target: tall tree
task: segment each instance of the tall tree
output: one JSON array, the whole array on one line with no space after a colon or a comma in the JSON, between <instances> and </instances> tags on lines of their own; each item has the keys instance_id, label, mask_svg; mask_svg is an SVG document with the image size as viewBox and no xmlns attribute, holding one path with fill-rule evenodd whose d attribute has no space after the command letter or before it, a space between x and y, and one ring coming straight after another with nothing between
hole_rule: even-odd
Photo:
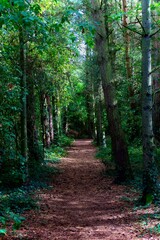
<instances>
[{"instance_id":1,"label":"tall tree","mask_svg":"<svg viewBox=\"0 0 160 240\"><path fill-rule=\"evenodd\" d=\"M153 98L154 102L153 115L153 129L155 140L158 145L160 144L160 104L160 85L159 81L160 77L160 73L159 69L160 65L160 32L156 32L158 33L154 36L153 37L153 42L152 47L153 45L152 58L152 65L154 70L153 71L152 78L153 76ZM157 10L159 9L155 8L153 12L154 18L153 28L156 30L157 28L159 18L159 14L160 14ZM159 2L159 0L155 0L155 4Z\"/></svg>"},{"instance_id":2,"label":"tall tree","mask_svg":"<svg viewBox=\"0 0 160 240\"><path fill-rule=\"evenodd\" d=\"M127 28L128 27L127 14L127 0L122 0L123 10L124 13L123 18L123 26L125 27L124 32L125 48L126 65L127 78L130 79L131 79L132 75L132 69L131 64L130 53L129 49L130 51L130 37L129 32Z\"/></svg>"},{"instance_id":3,"label":"tall tree","mask_svg":"<svg viewBox=\"0 0 160 240\"><path fill-rule=\"evenodd\" d=\"M24 24L21 25L19 29L19 34L20 56L19 60L21 75L21 154L24 160L26 167L26 172L27 170L27 163L28 153L27 134L27 95L26 76L26 49L25 36L24 38L25 33L24 29ZM23 23L23 20L22 21Z\"/></svg>"},{"instance_id":4,"label":"tall tree","mask_svg":"<svg viewBox=\"0 0 160 240\"><path fill-rule=\"evenodd\" d=\"M105 20L106 12L104 13L107 7L107 4L103 5L102 1L96 0L91 0L93 8L92 13L96 30L95 43L96 41L96 48L98 56L98 61L102 83L108 120L108 124L109 126L112 145L112 152L113 158L115 162L117 175L116 182L121 182L132 178L132 173L129 158L127 146L125 141L125 137L122 129L120 119L120 115L118 110L117 101L115 97L115 88L113 82L113 75L112 68L111 59L108 42L109 31L107 24Z\"/></svg>"},{"instance_id":5,"label":"tall tree","mask_svg":"<svg viewBox=\"0 0 160 240\"><path fill-rule=\"evenodd\" d=\"M150 7L151 3L151 0L142 0L142 22L143 26L142 49L142 128L143 140L142 138L143 146L143 161L144 165L143 180L143 195L142 199L145 204L149 201L155 200L157 196L158 191L157 180L157 169L154 156L153 130L152 111L153 104L152 95L152 89L151 66L151 11Z\"/></svg>"}]
</instances>

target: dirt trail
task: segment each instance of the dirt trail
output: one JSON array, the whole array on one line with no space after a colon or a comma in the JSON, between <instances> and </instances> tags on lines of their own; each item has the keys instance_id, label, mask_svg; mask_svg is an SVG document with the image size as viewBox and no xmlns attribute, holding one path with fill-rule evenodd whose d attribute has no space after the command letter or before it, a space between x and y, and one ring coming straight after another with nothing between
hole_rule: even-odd
<instances>
[{"instance_id":1,"label":"dirt trail","mask_svg":"<svg viewBox=\"0 0 160 240\"><path fill-rule=\"evenodd\" d=\"M124 186L117 186L113 184L112 185L113 179L103 177L104 166L99 161L94 158L95 152L95 147L93 147L90 140L77 140L68 151L68 156L62 159L60 166L61 173L53 183L54 187L52 190L45 190L40 193L41 201L40 206L40 210L36 211L31 211L26 214L26 221L23 228L18 233L19 237L13 239L18 239L57 240L92 240L107 239L113 240L160 239L149 236L140 238L141 231L139 227L138 220L139 213L133 211L133 205L132 201L124 201L123 197L134 197L134 192L130 189Z\"/></svg>"}]
</instances>

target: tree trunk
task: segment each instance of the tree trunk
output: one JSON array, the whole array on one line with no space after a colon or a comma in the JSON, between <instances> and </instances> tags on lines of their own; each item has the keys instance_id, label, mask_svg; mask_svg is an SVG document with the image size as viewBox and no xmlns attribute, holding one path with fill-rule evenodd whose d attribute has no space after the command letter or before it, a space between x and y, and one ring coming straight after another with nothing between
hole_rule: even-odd
<instances>
[{"instance_id":1,"label":"tree trunk","mask_svg":"<svg viewBox=\"0 0 160 240\"><path fill-rule=\"evenodd\" d=\"M44 108L43 113L43 118L44 134L44 146L47 148L49 148L51 144L50 131L49 116L48 107L47 100L47 96L48 95L44 94L44 99L43 110Z\"/></svg>"},{"instance_id":2,"label":"tree trunk","mask_svg":"<svg viewBox=\"0 0 160 240\"><path fill-rule=\"evenodd\" d=\"M58 110L57 111L56 97L54 96L52 96L52 105L53 107L52 112L53 118L54 132L54 143L56 144L57 143L58 135L58 112L57 114Z\"/></svg>"},{"instance_id":3,"label":"tree trunk","mask_svg":"<svg viewBox=\"0 0 160 240\"><path fill-rule=\"evenodd\" d=\"M102 83L98 82L100 83L95 83L95 108L96 124L96 138L97 146L103 146L103 133L102 124L103 126L102 117L102 98L101 100L102 96L102 89L100 85Z\"/></svg>"},{"instance_id":4,"label":"tree trunk","mask_svg":"<svg viewBox=\"0 0 160 240\"><path fill-rule=\"evenodd\" d=\"M152 97L152 81L150 71L151 73L151 41L150 37L151 29L151 19L150 6L151 0L142 0L142 22L144 31L142 39L142 129L143 139L142 137L143 145L143 161L144 165L143 174L143 195L142 200L145 205L155 200L156 196L158 192L157 181L157 169L154 157L153 131L152 114L152 108L153 104Z\"/></svg>"},{"instance_id":5,"label":"tree trunk","mask_svg":"<svg viewBox=\"0 0 160 240\"><path fill-rule=\"evenodd\" d=\"M124 14L123 17L123 26L125 27L124 31L125 30L124 34L125 46L125 52L126 62L126 66L127 78L130 79L131 79L132 75L132 71L131 62L129 51L130 47L130 37L127 29L126 29L128 25L127 18L127 0L122 0L123 6L123 10Z\"/></svg>"},{"instance_id":6,"label":"tree trunk","mask_svg":"<svg viewBox=\"0 0 160 240\"><path fill-rule=\"evenodd\" d=\"M41 89L40 93L40 97L39 95L40 101L40 111L41 125L41 133L42 131L41 137L43 144L43 155L44 157L44 153L45 141L45 136L44 138L45 134L44 121L44 105L45 95L43 91Z\"/></svg>"},{"instance_id":7,"label":"tree trunk","mask_svg":"<svg viewBox=\"0 0 160 240\"><path fill-rule=\"evenodd\" d=\"M97 146L103 146L103 137L102 122L102 102L99 98L98 100L97 98L95 106L96 114L96 127L97 133L96 138Z\"/></svg>"},{"instance_id":8,"label":"tree trunk","mask_svg":"<svg viewBox=\"0 0 160 240\"><path fill-rule=\"evenodd\" d=\"M85 76L86 92L85 99L86 103L87 117L87 134L89 138L94 138L94 128L95 130L94 122L94 118L93 111L94 113L93 100L93 87L94 83L92 78L91 63L91 53L89 48L87 46L86 53L86 67L85 72L86 70Z\"/></svg>"},{"instance_id":9,"label":"tree trunk","mask_svg":"<svg viewBox=\"0 0 160 240\"><path fill-rule=\"evenodd\" d=\"M23 167L25 164L25 168L27 169L22 170L25 172L26 178L28 174L28 168L27 163L28 159L27 138L27 104L26 97L27 93L26 80L26 48L24 40L24 31L22 27L20 27L19 31L19 35L20 53L20 60L21 78L21 154L23 158ZM26 179L23 179L23 181L26 181Z\"/></svg>"},{"instance_id":10,"label":"tree trunk","mask_svg":"<svg viewBox=\"0 0 160 240\"><path fill-rule=\"evenodd\" d=\"M67 116L68 114L68 110L67 106L64 106L62 109L62 132L63 134L67 134L68 130L68 116Z\"/></svg>"},{"instance_id":11,"label":"tree trunk","mask_svg":"<svg viewBox=\"0 0 160 240\"><path fill-rule=\"evenodd\" d=\"M50 140L52 144L54 140L54 134L53 121L52 108L51 99L50 101L50 96L48 95L46 95L47 106L49 107L47 107L48 111L49 125L49 130Z\"/></svg>"},{"instance_id":12,"label":"tree trunk","mask_svg":"<svg viewBox=\"0 0 160 240\"><path fill-rule=\"evenodd\" d=\"M92 0L93 12L93 16L95 24L97 30L96 35L96 47L98 55L98 62L100 70L101 77L104 95L106 108L107 113L111 139L112 143L112 148L113 158L115 162L116 168L117 178L116 176L115 182L119 183L127 180L133 177L130 164L129 159L128 151L121 125L120 120L120 116L117 105L117 102L115 98L115 89L113 83L112 69L110 57L109 53L109 49L107 35L107 27L105 23L105 19L103 9L99 6L101 5L98 0Z\"/></svg>"},{"instance_id":13,"label":"tree trunk","mask_svg":"<svg viewBox=\"0 0 160 240\"><path fill-rule=\"evenodd\" d=\"M159 84L160 74L159 69L155 71L152 76L153 76L153 89L154 93L153 112L153 130L156 143L156 144L160 145L160 82ZM157 34L154 38L154 42L153 45L154 49L153 56L153 63L154 63L153 67L155 67L155 68L160 65L160 43L159 38L160 40L160 34ZM158 38L157 36L158 35Z\"/></svg>"},{"instance_id":14,"label":"tree trunk","mask_svg":"<svg viewBox=\"0 0 160 240\"><path fill-rule=\"evenodd\" d=\"M134 93L133 85L132 80L132 70L130 54L130 36L127 27L128 27L127 14L127 0L122 0L123 10L124 14L123 15L123 19L124 33L125 49L125 56L126 72L127 78L129 85L128 89L130 100L130 105L131 109L135 109L135 103L133 99Z\"/></svg>"},{"instance_id":15,"label":"tree trunk","mask_svg":"<svg viewBox=\"0 0 160 240\"><path fill-rule=\"evenodd\" d=\"M156 71L154 71L152 75L153 79L153 97L154 95L153 104L153 130L156 144L159 145L160 145L160 81L159 83L160 76L160 72L158 68ZM157 69L157 66L160 66L160 33L158 32L153 38L153 47L152 56L153 68ZM154 18L157 22L159 19L159 15L155 8L153 13L154 17ZM159 0L155 1L158 2L159 2Z\"/></svg>"},{"instance_id":16,"label":"tree trunk","mask_svg":"<svg viewBox=\"0 0 160 240\"><path fill-rule=\"evenodd\" d=\"M29 154L28 165L29 169L31 172L35 168L42 162L43 158L42 153L40 150L38 142L38 135L36 125L35 106L35 102L34 85L32 77L30 73L32 73L33 69L32 70L31 66L27 66L29 67L29 72L27 75L28 88L27 103L27 124L28 146L28 156ZM32 62L31 63L32 65Z\"/></svg>"}]
</instances>

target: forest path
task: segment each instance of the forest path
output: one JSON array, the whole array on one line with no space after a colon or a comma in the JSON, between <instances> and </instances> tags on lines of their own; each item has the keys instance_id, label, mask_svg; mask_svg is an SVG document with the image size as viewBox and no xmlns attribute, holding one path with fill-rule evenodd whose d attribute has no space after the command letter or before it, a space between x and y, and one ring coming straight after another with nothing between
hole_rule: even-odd
<instances>
[{"instance_id":1,"label":"forest path","mask_svg":"<svg viewBox=\"0 0 160 240\"><path fill-rule=\"evenodd\" d=\"M78 140L69 148L67 157L63 158L60 164L60 168L61 172L53 183L53 189L40 191L41 202L40 200L40 209L36 211L32 210L25 214L26 220L24 223L22 228L17 233L21 237L11 238L14 239L58 240L95 240L104 239L113 240L160 239L158 238L148 238L139 237L141 232L139 228L138 219L138 213L133 210L133 205L132 201L124 201L124 198L134 197L134 193L133 189L125 186L117 186L112 183L113 179L110 177L103 177L104 166L99 160L95 159L96 148L91 144L91 140Z\"/></svg>"}]
</instances>

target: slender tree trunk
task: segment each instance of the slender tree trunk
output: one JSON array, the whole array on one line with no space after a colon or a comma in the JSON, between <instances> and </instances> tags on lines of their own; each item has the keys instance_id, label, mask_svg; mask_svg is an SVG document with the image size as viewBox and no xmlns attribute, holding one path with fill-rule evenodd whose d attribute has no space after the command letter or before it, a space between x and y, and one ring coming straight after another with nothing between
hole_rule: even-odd
<instances>
[{"instance_id":1,"label":"slender tree trunk","mask_svg":"<svg viewBox=\"0 0 160 240\"><path fill-rule=\"evenodd\" d=\"M103 146L103 137L102 122L102 101L99 99L97 99L95 107L96 107L96 126L97 134L96 138L97 146Z\"/></svg>"},{"instance_id":2,"label":"slender tree trunk","mask_svg":"<svg viewBox=\"0 0 160 240\"><path fill-rule=\"evenodd\" d=\"M121 125L120 120L120 116L117 105L117 101L115 98L115 91L113 83L113 79L111 62L109 53L109 49L107 35L107 27L105 23L104 13L102 8L100 7L101 3L97 0L92 0L93 12L93 16L95 24L97 30L96 35L96 47L98 55L98 62L100 70L105 101L106 109L107 113L111 139L112 143L112 150L113 156L116 166L117 177L115 182L119 183L127 180L133 177L130 164L129 159L128 151Z\"/></svg>"},{"instance_id":3,"label":"slender tree trunk","mask_svg":"<svg viewBox=\"0 0 160 240\"><path fill-rule=\"evenodd\" d=\"M47 95L42 91L40 95L40 99L41 117L42 133L43 145L44 147L49 148L51 144L51 137L52 133L50 133L50 121L48 107L47 99Z\"/></svg>"},{"instance_id":4,"label":"slender tree trunk","mask_svg":"<svg viewBox=\"0 0 160 240\"><path fill-rule=\"evenodd\" d=\"M68 113L68 109L66 105L64 108L63 106L62 113L62 132L63 134L67 134L68 130L68 115L67 117Z\"/></svg>"},{"instance_id":5,"label":"slender tree trunk","mask_svg":"<svg viewBox=\"0 0 160 240\"><path fill-rule=\"evenodd\" d=\"M151 15L150 8L151 0L142 0L142 22L144 30L142 41L142 127L143 139L142 137L143 145L143 161L144 165L143 182L143 195L142 200L144 204L152 202L155 198L158 191L157 182L157 168L155 163L154 154L153 134L152 111L153 102L152 99L152 81L150 71L151 73L151 40L150 36L151 30Z\"/></svg>"},{"instance_id":6,"label":"slender tree trunk","mask_svg":"<svg viewBox=\"0 0 160 240\"><path fill-rule=\"evenodd\" d=\"M127 14L127 0L122 0L123 10L124 14L123 15L123 19L124 33L125 49L125 57L126 69L126 73L129 85L128 89L130 100L130 105L131 109L135 109L135 103L133 99L134 93L133 85L132 81L132 77L133 73L132 72L132 68L130 54L130 37L129 32L127 28L128 27Z\"/></svg>"},{"instance_id":7,"label":"slender tree trunk","mask_svg":"<svg viewBox=\"0 0 160 240\"><path fill-rule=\"evenodd\" d=\"M53 143L54 137L54 133L53 122L52 107L51 100L49 95L46 95L46 99L48 108L48 112L49 124L49 129L50 139L51 143Z\"/></svg>"},{"instance_id":8,"label":"slender tree trunk","mask_svg":"<svg viewBox=\"0 0 160 240\"><path fill-rule=\"evenodd\" d=\"M131 62L129 50L130 50L130 36L128 30L126 28L128 27L127 16L127 0L122 0L123 6L123 10L124 14L123 17L123 26L125 27L124 31L125 30L124 34L125 46L125 52L126 62L126 66L127 78L130 79L131 79L132 75L132 71Z\"/></svg>"},{"instance_id":9,"label":"slender tree trunk","mask_svg":"<svg viewBox=\"0 0 160 240\"><path fill-rule=\"evenodd\" d=\"M47 96L48 95L44 94L44 102L43 109L44 107L43 114L43 118L44 134L44 144L46 148L49 148L51 144L50 131L49 116L48 107L47 100Z\"/></svg>"},{"instance_id":10,"label":"slender tree trunk","mask_svg":"<svg viewBox=\"0 0 160 240\"><path fill-rule=\"evenodd\" d=\"M45 136L44 138L45 134L44 121L44 105L45 95L43 91L41 89L40 93L40 97L39 95L40 101L40 113L41 123L41 127L42 131L41 129L42 133L41 136L43 144L43 157L44 155L45 140Z\"/></svg>"},{"instance_id":11,"label":"slender tree trunk","mask_svg":"<svg viewBox=\"0 0 160 240\"><path fill-rule=\"evenodd\" d=\"M26 174L27 175L28 175L27 158L28 158L27 139L27 104L26 97L27 93L26 78L26 46L24 40L24 31L22 27L20 27L19 31L19 35L20 53L20 60L21 78L21 154L24 160L23 160L25 163L25 167L26 169L24 170Z\"/></svg>"},{"instance_id":12,"label":"slender tree trunk","mask_svg":"<svg viewBox=\"0 0 160 240\"><path fill-rule=\"evenodd\" d=\"M53 112L52 110L53 118L54 132L54 143L56 144L58 137L58 119L57 121L58 118L56 102L56 97L54 96L52 96L52 102L53 110L52 108Z\"/></svg>"},{"instance_id":13,"label":"slender tree trunk","mask_svg":"<svg viewBox=\"0 0 160 240\"><path fill-rule=\"evenodd\" d=\"M86 53L86 81L85 79L86 87L86 93L85 97L86 101L87 119L87 134L89 138L94 138L94 121L93 110L94 112L93 105L93 85L94 85L93 83L91 67L91 62L90 51L88 47L87 46Z\"/></svg>"},{"instance_id":14,"label":"slender tree trunk","mask_svg":"<svg viewBox=\"0 0 160 240\"><path fill-rule=\"evenodd\" d=\"M28 73L27 76L28 89L27 102L27 124L28 146L28 158L29 156L28 162L28 166L30 171L32 171L42 162L43 158L42 153L40 150L38 142L38 135L36 125L35 105L35 101L34 86L33 80L31 74ZM31 73L33 70L30 65L29 68ZM32 65L32 62L31 63Z\"/></svg>"},{"instance_id":15,"label":"slender tree trunk","mask_svg":"<svg viewBox=\"0 0 160 240\"><path fill-rule=\"evenodd\" d=\"M103 135L102 124L103 126L102 117L102 93L100 85L100 83L96 83L98 84L95 84L95 108L96 124L96 138L97 146L103 146Z\"/></svg>"}]
</instances>

